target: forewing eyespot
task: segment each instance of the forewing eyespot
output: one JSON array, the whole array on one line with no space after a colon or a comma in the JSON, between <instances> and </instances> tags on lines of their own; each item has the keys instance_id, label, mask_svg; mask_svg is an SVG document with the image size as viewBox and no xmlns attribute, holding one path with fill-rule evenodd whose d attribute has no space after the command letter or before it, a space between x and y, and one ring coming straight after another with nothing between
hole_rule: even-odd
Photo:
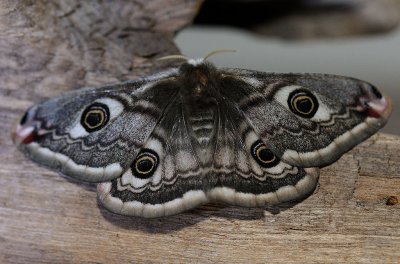
<instances>
[{"instance_id":1,"label":"forewing eyespot","mask_svg":"<svg viewBox=\"0 0 400 264\"><path fill-rule=\"evenodd\" d=\"M288 101L289 108L292 112L301 117L306 118L312 118L318 110L319 104L317 99L313 94L306 90L302 89L297 89L299 90L295 90L289 94Z\"/></svg>"},{"instance_id":2,"label":"forewing eyespot","mask_svg":"<svg viewBox=\"0 0 400 264\"><path fill-rule=\"evenodd\" d=\"M110 117L110 114L109 109L107 105L102 103L96 102L87 107L83 112L81 118L81 124L85 129L88 132L93 132L99 130L105 126L108 122Z\"/></svg>"},{"instance_id":3,"label":"forewing eyespot","mask_svg":"<svg viewBox=\"0 0 400 264\"><path fill-rule=\"evenodd\" d=\"M133 175L138 178L145 179L151 177L157 168L159 162L159 158L156 152L153 151L149 149L143 149L137 156L133 163L132 162L131 168Z\"/></svg>"},{"instance_id":4,"label":"forewing eyespot","mask_svg":"<svg viewBox=\"0 0 400 264\"><path fill-rule=\"evenodd\" d=\"M270 168L276 166L280 161L273 153L272 151L268 149L266 145L260 140L257 140L251 147L251 152L252 156L261 167L266 168Z\"/></svg>"}]
</instances>

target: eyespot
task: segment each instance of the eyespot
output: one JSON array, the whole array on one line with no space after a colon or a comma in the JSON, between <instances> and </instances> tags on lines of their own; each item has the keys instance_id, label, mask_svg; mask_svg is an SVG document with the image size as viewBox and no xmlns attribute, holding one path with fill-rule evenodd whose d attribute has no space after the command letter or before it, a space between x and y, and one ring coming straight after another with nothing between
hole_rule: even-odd
<instances>
[{"instance_id":1,"label":"eyespot","mask_svg":"<svg viewBox=\"0 0 400 264\"><path fill-rule=\"evenodd\" d=\"M280 161L273 153L272 151L268 149L266 145L260 140L257 140L251 147L251 152L252 156L261 167L266 168L270 168L276 166Z\"/></svg>"},{"instance_id":2,"label":"eyespot","mask_svg":"<svg viewBox=\"0 0 400 264\"><path fill-rule=\"evenodd\" d=\"M319 105L317 98L311 93L306 90L302 89L298 89L293 91L289 94L288 101L289 108L292 112L301 117L307 118L311 118L314 116L318 109Z\"/></svg>"},{"instance_id":3,"label":"eyespot","mask_svg":"<svg viewBox=\"0 0 400 264\"><path fill-rule=\"evenodd\" d=\"M157 153L149 149L143 149L137 156L135 160L132 164L131 167L132 172L136 178L146 179L150 177L151 177L157 168L159 159Z\"/></svg>"},{"instance_id":4,"label":"eyespot","mask_svg":"<svg viewBox=\"0 0 400 264\"><path fill-rule=\"evenodd\" d=\"M105 104L96 102L87 107L83 112L81 118L81 124L87 132L93 132L99 130L105 126L109 120L110 116L109 107Z\"/></svg>"}]
</instances>

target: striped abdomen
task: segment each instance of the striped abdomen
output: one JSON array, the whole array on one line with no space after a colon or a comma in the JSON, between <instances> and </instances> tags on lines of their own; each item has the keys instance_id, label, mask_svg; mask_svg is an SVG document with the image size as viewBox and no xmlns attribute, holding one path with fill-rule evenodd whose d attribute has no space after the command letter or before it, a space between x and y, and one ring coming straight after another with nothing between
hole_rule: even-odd
<instances>
[{"instance_id":1,"label":"striped abdomen","mask_svg":"<svg viewBox=\"0 0 400 264\"><path fill-rule=\"evenodd\" d=\"M216 114L213 108L205 109L191 111L188 122L193 132L196 139L201 146L207 146L215 133L216 125L215 127Z\"/></svg>"}]
</instances>

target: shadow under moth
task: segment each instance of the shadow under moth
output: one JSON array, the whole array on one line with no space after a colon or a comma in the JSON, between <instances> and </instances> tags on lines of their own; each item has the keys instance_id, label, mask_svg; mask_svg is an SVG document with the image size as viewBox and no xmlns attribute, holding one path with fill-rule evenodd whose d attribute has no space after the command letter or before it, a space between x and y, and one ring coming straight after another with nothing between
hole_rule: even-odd
<instances>
[{"instance_id":1,"label":"shadow under moth","mask_svg":"<svg viewBox=\"0 0 400 264\"><path fill-rule=\"evenodd\" d=\"M391 102L372 85L352 78L323 74L268 73L241 69L217 68L205 59L187 59L179 67L140 79L102 87L73 91L30 107L22 117L12 138L20 150L35 162L82 181L97 183L98 200L108 209L118 214L146 217L158 217L176 214L213 200L249 207L261 207L305 199L315 190L319 175L319 168L333 163L345 153L383 127L391 113Z\"/></svg>"}]
</instances>

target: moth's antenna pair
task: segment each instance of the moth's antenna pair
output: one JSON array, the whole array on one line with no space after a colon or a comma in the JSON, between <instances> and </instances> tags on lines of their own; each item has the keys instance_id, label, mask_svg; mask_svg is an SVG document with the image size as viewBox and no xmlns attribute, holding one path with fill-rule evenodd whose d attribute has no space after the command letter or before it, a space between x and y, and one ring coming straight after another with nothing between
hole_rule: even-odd
<instances>
[{"instance_id":1,"label":"moth's antenna pair","mask_svg":"<svg viewBox=\"0 0 400 264\"><path fill-rule=\"evenodd\" d=\"M177 55L169 55L156 59L159 61L164 60L168 60L173 59L189 61L191 59L187 57L187 56L179 54L175 54ZM219 50L215 50L208 53L203 59L206 60L210 57L214 55L219 53L230 52L236 52L236 50L230 49L217 49Z\"/></svg>"}]
</instances>

